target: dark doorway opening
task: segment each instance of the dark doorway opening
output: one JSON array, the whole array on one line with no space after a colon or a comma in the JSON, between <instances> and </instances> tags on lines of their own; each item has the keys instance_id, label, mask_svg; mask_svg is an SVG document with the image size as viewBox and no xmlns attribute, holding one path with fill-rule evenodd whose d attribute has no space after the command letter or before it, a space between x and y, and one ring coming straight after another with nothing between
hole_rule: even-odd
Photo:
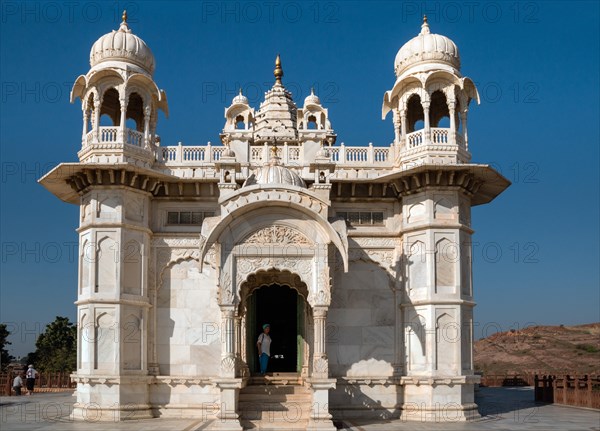
<instances>
[{"instance_id":1,"label":"dark doorway opening","mask_svg":"<svg viewBox=\"0 0 600 431\"><path fill-rule=\"evenodd\" d=\"M298 339L299 335L298 324L299 303L302 299L295 290L287 286L279 285L262 286L254 292L255 320L254 334L250 335L253 345L254 356L258 357L256 342L260 334L264 323L269 323L271 327L270 334L272 341L270 350L271 356L268 367L267 373L278 372L298 372ZM259 372L258 361L254 361L252 372Z\"/></svg>"}]
</instances>

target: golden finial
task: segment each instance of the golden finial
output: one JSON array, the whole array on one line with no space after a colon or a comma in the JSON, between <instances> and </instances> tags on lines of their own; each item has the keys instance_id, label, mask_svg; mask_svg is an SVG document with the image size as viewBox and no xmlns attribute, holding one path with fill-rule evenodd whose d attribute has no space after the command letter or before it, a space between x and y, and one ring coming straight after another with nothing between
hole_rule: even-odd
<instances>
[{"instance_id":1,"label":"golden finial","mask_svg":"<svg viewBox=\"0 0 600 431\"><path fill-rule=\"evenodd\" d=\"M423 22L424 24L428 22L427 16L425 13L423 16Z\"/></svg>"},{"instance_id":2,"label":"golden finial","mask_svg":"<svg viewBox=\"0 0 600 431\"><path fill-rule=\"evenodd\" d=\"M122 16L122 22L126 23L127 21L127 12L128 11L124 10Z\"/></svg>"},{"instance_id":3,"label":"golden finial","mask_svg":"<svg viewBox=\"0 0 600 431\"><path fill-rule=\"evenodd\" d=\"M275 141L271 147L272 158L276 158L278 155L277 145Z\"/></svg>"},{"instance_id":4,"label":"golden finial","mask_svg":"<svg viewBox=\"0 0 600 431\"><path fill-rule=\"evenodd\" d=\"M276 84L281 84L281 79L284 75L281 65L280 55L278 53L277 55L275 65L274 75L276 79Z\"/></svg>"}]
</instances>

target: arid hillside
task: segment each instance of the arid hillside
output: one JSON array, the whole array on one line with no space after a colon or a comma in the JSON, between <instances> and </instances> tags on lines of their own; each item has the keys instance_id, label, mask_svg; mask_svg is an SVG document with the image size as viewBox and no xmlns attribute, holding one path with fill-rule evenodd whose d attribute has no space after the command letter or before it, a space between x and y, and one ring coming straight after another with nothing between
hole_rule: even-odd
<instances>
[{"instance_id":1,"label":"arid hillside","mask_svg":"<svg viewBox=\"0 0 600 431\"><path fill-rule=\"evenodd\" d=\"M476 341L474 348L474 359L476 371L489 375L497 374L501 375L538 372L545 373L557 373L600 374L600 322L577 326L534 326L519 330L514 330L494 334L484 339Z\"/></svg>"}]
</instances>

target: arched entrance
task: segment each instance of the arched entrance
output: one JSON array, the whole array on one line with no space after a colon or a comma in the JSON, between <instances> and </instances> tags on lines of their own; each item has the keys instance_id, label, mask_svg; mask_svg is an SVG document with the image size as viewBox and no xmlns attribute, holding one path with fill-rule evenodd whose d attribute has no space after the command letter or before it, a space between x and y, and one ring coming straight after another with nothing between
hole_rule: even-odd
<instances>
[{"instance_id":1,"label":"arched entrance","mask_svg":"<svg viewBox=\"0 0 600 431\"><path fill-rule=\"evenodd\" d=\"M262 330L262 325L268 322L271 326L271 358L268 369L268 373L301 373L304 362L303 354L305 349L306 338L305 327L305 300L296 290L281 284L262 285L254 290L247 300L247 321L246 328L248 365L252 375L259 371L257 346L256 342Z\"/></svg>"},{"instance_id":2,"label":"arched entrance","mask_svg":"<svg viewBox=\"0 0 600 431\"><path fill-rule=\"evenodd\" d=\"M242 358L250 375L257 375L259 371L257 341L264 323L271 324L271 356L267 373L273 375L292 374L305 379L308 375L311 350L312 330L313 330L311 308L307 301L308 289L299 276L288 271L271 268L267 270L261 270L249 276L246 282L242 284L239 314L242 321L241 335L243 339L241 348Z\"/></svg>"}]
</instances>

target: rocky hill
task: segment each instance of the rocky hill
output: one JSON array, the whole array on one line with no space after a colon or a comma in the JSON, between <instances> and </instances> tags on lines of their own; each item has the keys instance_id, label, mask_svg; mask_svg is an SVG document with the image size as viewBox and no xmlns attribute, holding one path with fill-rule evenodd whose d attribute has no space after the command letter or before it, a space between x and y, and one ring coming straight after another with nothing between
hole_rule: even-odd
<instances>
[{"instance_id":1,"label":"rocky hill","mask_svg":"<svg viewBox=\"0 0 600 431\"><path fill-rule=\"evenodd\" d=\"M576 326L534 326L519 330L497 333L475 342L474 349L474 359L476 371L489 375L521 374L538 372L558 374L562 373L593 374L600 374L600 322Z\"/></svg>"}]
</instances>

